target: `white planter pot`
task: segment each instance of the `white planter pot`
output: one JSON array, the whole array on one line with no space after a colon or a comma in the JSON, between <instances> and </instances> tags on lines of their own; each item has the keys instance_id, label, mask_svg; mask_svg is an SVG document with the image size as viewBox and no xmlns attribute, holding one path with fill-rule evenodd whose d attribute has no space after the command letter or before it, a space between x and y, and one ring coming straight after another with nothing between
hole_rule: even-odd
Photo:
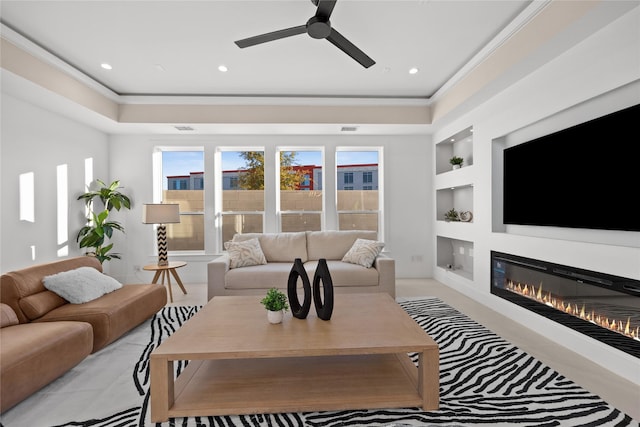
<instances>
[{"instance_id":1,"label":"white planter pot","mask_svg":"<svg viewBox=\"0 0 640 427\"><path fill-rule=\"evenodd\" d=\"M460 169L461 167L461 165L457 164L453 165L452 166L453 170Z\"/></svg>"},{"instance_id":2,"label":"white planter pot","mask_svg":"<svg viewBox=\"0 0 640 427\"><path fill-rule=\"evenodd\" d=\"M284 312L283 310L277 311L273 311L267 310L267 313L268 321L273 324L277 324L282 322L284 316Z\"/></svg>"}]
</instances>

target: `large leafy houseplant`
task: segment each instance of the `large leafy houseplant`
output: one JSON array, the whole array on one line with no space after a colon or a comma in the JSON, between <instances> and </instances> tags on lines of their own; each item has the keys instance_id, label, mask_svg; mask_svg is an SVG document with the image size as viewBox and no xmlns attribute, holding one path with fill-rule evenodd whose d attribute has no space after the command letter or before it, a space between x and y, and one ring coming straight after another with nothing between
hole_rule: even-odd
<instances>
[{"instance_id":1,"label":"large leafy houseplant","mask_svg":"<svg viewBox=\"0 0 640 427\"><path fill-rule=\"evenodd\" d=\"M116 221L109 221L108 218L111 210L130 209L131 205L130 198L119 191L120 187L120 181L116 180L108 185L98 179L94 188L88 188L88 191L79 196L77 200L84 200L89 212L88 224L81 228L77 235L76 240L79 244L80 248L93 248L86 254L94 256L102 263L114 258L119 259L120 255L116 253L110 253L113 247L113 243L108 243L108 239L111 239L114 230L118 230L124 232L123 226ZM96 199L101 203L100 210L96 209Z\"/></svg>"}]
</instances>

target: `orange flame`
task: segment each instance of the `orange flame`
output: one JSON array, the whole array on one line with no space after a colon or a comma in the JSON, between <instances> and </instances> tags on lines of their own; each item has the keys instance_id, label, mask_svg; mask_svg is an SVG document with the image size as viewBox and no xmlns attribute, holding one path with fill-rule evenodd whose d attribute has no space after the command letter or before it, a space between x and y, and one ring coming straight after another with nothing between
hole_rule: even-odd
<instances>
[{"instance_id":1,"label":"orange flame","mask_svg":"<svg viewBox=\"0 0 640 427\"><path fill-rule=\"evenodd\" d=\"M549 291L544 296L542 290L542 282L537 288L533 285L516 283L508 279L506 289L552 307L558 310L595 324L634 339L640 340L640 325L634 329L631 325L630 316L625 323L622 319L610 319L599 314L592 309L589 313L585 304L580 308L574 303L564 302Z\"/></svg>"}]
</instances>

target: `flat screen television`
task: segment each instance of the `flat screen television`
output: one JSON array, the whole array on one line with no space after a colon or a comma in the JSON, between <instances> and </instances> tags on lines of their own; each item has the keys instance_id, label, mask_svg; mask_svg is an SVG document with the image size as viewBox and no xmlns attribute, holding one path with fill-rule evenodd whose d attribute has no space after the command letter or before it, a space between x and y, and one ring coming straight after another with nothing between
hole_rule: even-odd
<instances>
[{"instance_id":1,"label":"flat screen television","mask_svg":"<svg viewBox=\"0 0 640 427\"><path fill-rule=\"evenodd\" d=\"M613 230L640 231L640 210L637 206L640 200L640 104L633 106L527 142L505 149L503 153L503 221L507 224Z\"/></svg>"}]
</instances>

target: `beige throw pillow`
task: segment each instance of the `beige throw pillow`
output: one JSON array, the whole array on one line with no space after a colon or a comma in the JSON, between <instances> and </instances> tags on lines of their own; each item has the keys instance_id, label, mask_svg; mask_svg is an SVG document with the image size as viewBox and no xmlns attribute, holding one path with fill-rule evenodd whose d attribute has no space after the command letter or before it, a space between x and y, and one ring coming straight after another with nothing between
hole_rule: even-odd
<instances>
[{"instance_id":1,"label":"beige throw pillow","mask_svg":"<svg viewBox=\"0 0 640 427\"><path fill-rule=\"evenodd\" d=\"M267 264L267 262L259 242L258 238L254 238L240 242L229 241L224 244L225 248L228 252L230 257L230 267L231 269L235 268Z\"/></svg>"},{"instance_id":2,"label":"beige throw pillow","mask_svg":"<svg viewBox=\"0 0 640 427\"><path fill-rule=\"evenodd\" d=\"M342 261L363 266L363 267L370 268L378 255L384 247L384 243L372 240L358 238L349 250L343 257Z\"/></svg>"}]
</instances>

